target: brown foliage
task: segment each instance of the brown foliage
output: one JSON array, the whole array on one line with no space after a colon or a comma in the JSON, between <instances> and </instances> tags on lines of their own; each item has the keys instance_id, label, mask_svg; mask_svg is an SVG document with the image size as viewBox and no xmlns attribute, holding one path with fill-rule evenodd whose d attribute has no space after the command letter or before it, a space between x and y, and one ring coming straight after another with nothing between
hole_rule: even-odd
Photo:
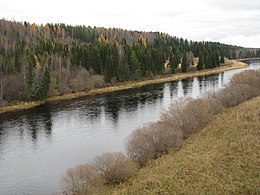
<instances>
[{"instance_id":1,"label":"brown foliage","mask_svg":"<svg viewBox=\"0 0 260 195\"><path fill-rule=\"evenodd\" d=\"M103 155L96 157L95 162L94 160L93 166L98 174L105 180L105 184L110 185L120 184L120 183L124 182L136 174L137 168L136 164L129 160L126 156L121 153L117 152L112 152L114 153L104 153Z\"/></svg>"},{"instance_id":2,"label":"brown foliage","mask_svg":"<svg viewBox=\"0 0 260 195\"><path fill-rule=\"evenodd\" d=\"M70 69L63 68L59 71L53 71L51 74L51 81L50 85L49 94L51 96L59 95L68 93L85 91L86 92L94 88L99 88L105 86L105 83L103 77L99 75L91 75L90 71L87 71L85 68L81 67L82 68L77 68L73 70L68 70Z\"/></svg>"},{"instance_id":3,"label":"brown foliage","mask_svg":"<svg viewBox=\"0 0 260 195\"><path fill-rule=\"evenodd\" d=\"M259 94L259 90L249 85L245 84L232 84L230 85L218 92L213 95L215 97L222 102L223 106L227 108L235 106L254 97L255 97Z\"/></svg>"},{"instance_id":4,"label":"brown foliage","mask_svg":"<svg viewBox=\"0 0 260 195\"><path fill-rule=\"evenodd\" d=\"M93 194L100 194L102 190L103 181L102 179L97 173L93 167L87 164L83 165L80 165L74 168L68 169L63 179L64 189L63 194L86 194L84 195Z\"/></svg>"},{"instance_id":5,"label":"brown foliage","mask_svg":"<svg viewBox=\"0 0 260 195\"><path fill-rule=\"evenodd\" d=\"M230 81L230 85L236 85L245 84L253 87L259 90L260 90L260 71L259 69L257 70L247 70L233 76L232 77Z\"/></svg>"},{"instance_id":6,"label":"brown foliage","mask_svg":"<svg viewBox=\"0 0 260 195\"><path fill-rule=\"evenodd\" d=\"M211 121L214 115L221 113L224 109L221 103L221 102L216 99L212 98L207 98L205 99L184 99L178 100L172 103L169 108L166 112L162 113L161 117L161 121L165 123L170 123L170 124L181 132L182 132L184 138L188 138L189 134L193 133L197 131L203 127L209 122Z\"/></svg>"},{"instance_id":7,"label":"brown foliage","mask_svg":"<svg viewBox=\"0 0 260 195\"><path fill-rule=\"evenodd\" d=\"M181 138L181 134L166 123L159 122L157 123L151 123L140 129L135 130L130 136L128 139L127 146L127 151L129 156L133 159L137 161L140 165L144 165L145 164L150 160L157 158L166 153L172 148L176 146L180 143Z\"/></svg>"},{"instance_id":8,"label":"brown foliage","mask_svg":"<svg viewBox=\"0 0 260 195\"><path fill-rule=\"evenodd\" d=\"M22 73L17 73L9 75L4 75L3 78L3 98L4 100L9 102L10 101L19 101L23 100L23 94L24 86L23 77Z\"/></svg>"},{"instance_id":9,"label":"brown foliage","mask_svg":"<svg viewBox=\"0 0 260 195\"><path fill-rule=\"evenodd\" d=\"M233 76L230 81L229 85L225 88L213 94L213 98L214 97L220 100L224 106L228 108L239 104L250 99L259 95L260 93L260 70L247 70Z\"/></svg>"}]
</instances>

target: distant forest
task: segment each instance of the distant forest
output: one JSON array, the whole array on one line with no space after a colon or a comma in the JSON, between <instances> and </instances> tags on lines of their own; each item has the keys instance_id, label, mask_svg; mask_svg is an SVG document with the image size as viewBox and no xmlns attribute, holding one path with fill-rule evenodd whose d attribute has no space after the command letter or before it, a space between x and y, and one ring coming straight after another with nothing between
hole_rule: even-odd
<instances>
[{"instance_id":1,"label":"distant forest","mask_svg":"<svg viewBox=\"0 0 260 195\"><path fill-rule=\"evenodd\" d=\"M194 57L199 57L197 69L213 68L224 62L224 57L232 59L239 58L260 57L260 49L246 49L241 47L223 44L216 42L199 42L175 37L165 33L155 32L148 32L130 31L117 28L108 28L84 26L74 26L63 24L54 24L38 25L27 22L18 22L1 19L0 22L0 103L25 100L33 100L45 98L49 96L60 95L71 92L86 91L96 87L102 87L114 83L119 82L140 80L144 78L151 78L156 75L166 74L165 73L168 66L168 73L183 72L189 71L192 66Z\"/></svg>"}]
</instances>

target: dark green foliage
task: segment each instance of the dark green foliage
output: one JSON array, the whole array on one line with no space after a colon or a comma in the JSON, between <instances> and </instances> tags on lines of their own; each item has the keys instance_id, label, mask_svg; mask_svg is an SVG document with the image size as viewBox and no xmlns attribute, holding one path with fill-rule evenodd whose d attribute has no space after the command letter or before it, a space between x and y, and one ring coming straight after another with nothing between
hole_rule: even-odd
<instances>
[{"instance_id":1,"label":"dark green foliage","mask_svg":"<svg viewBox=\"0 0 260 195\"><path fill-rule=\"evenodd\" d=\"M199 58L198 65L197 66L197 70L203 70L204 68L204 58L200 53Z\"/></svg>"},{"instance_id":2,"label":"dark green foliage","mask_svg":"<svg viewBox=\"0 0 260 195\"><path fill-rule=\"evenodd\" d=\"M37 99L42 99L47 97L48 95L49 88L50 84L50 75L48 70L46 66L45 68L44 66L42 74L42 78L37 89L36 98Z\"/></svg>"},{"instance_id":3,"label":"dark green foliage","mask_svg":"<svg viewBox=\"0 0 260 195\"><path fill-rule=\"evenodd\" d=\"M187 72L189 64L188 63L187 55L185 52L182 57L182 59L181 68L182 72Z\"/></svg>"},{"instance_id":4,"label":"dark green foliage","mask_svg":"<svg viewBox=\"0 0 260 195\"><path fill-rule=\"evenodd\" d=\"M25 82L25 93L26 99L30 100L34 100L46 98L48 94L50 83L50 75L48 69L45 65L43 65L45 63L45 59L43 58L38 61L39 65L37 65L42 67L36 67L37 62L36 61L36 57L32 55L28 55L27 58L27 64ZM41 61L42 65L40 64Z\"/></svg>"},{"instance_id":5,"label":"dark green foliage","mask_svg":"<svg viewBox=\"0 0 260 195\"><path fill-rule=\"evenodd\" d=\"M107 82L111 82L113 77L113 61L112 56L107 56L106 61L106 66L104 74L105 81Z\"/></svg>"},{"instance_id":6,"label":"dark green foliage","mask_svg":"<svg viewBox=\"0 0 260 195\"><path fill-rule=\"evenodd\" d=\"M138 59L134 50L132 50L130 55L129 58L129 66L130 72L132 76L132 79L134 80L138 80L142 77L141 73L142 75L140 64Z\"/></svg>"},{"instance_id":7,"label":"dark green foliage","mask_svg":"<svg viewBox=\"0 0 260 195\"><path fill-rule=\"evenodd\" d=\"M26 75L25 78L25 92L28 99L31 99L33 96L33 87L35 74L34 69L35 71L35 66L36 62L34 56L31 54L30 53L27 57Z\"/></svg>"},{"instance_id":8,"label":"dark green foliage","mask_svg":"<svg viewBox=\"0 0 260 195\"><path fill-rule=\"evenodd\" d=\"M219 56L216 52L215 55L215 60L216 66L219 66L220 64Z\"/></svg>"},{"instance_id":9,"label":"dark green foliage","mask_svg":"<svg viewBox=\"0 0 260 195\"><path fill-rule=\"evenodd\" d=\"M120 71L119 68L119 64L118 53L116 45L112 45L110 46L109 46L106 59L105 74L105 81L108 82L114 82L118 81Z\"/></svg>"},{"instance_id":10,"label":"dark green foliage","mask_svg":"<svg viewBox=\"0 0 260 195\"><path fill-rule=\"evenodd\" d=\"M171 68L171 72L174 73L178 67L178 66L180 62L180 56L177 52L177 54L173 55L175 56L171 55L170 60Z\"/></svg>"},{"instance_id":11,"label":"dark green foliage","mask_svg":"<svg viewBox=\"0 0 260 195\"><path fill-rule=\"evenodd\" d=\"M165 59L162 51L158 49L152 49L151 52L152 57L154 65L154 72L157 73L163 73L161 72L165 69L164 68Z\"/></svg>"},{"instance_id":12,"label":"dark green foliage","mask_svg":"<svg viewBox=\"0 0 260 195\"><path fill-rule=\"evenodd\" d=\"M224 64L225 63L224 54L222 52L220 59L220 63Z\"/></svg>"}]
</instances>

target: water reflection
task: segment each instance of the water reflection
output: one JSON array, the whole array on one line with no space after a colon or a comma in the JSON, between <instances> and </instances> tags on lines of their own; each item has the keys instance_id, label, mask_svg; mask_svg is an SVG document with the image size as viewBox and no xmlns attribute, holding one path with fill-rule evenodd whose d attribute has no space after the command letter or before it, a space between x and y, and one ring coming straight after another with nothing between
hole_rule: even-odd
<instances>
[{"instance_id":1,"label":"water reflection","mask_svg":"<svg viewBox=\"0 0 260 195\"><path fill-rule=\"evenodd\" d=\"M116 123L118 122L119 113L120 109L122 106L122 102L118 97L116 94L110 94L110 97L105 99L104 104L105 113L108 117L108 118L112 119L113 122Z\"/></svg>"},{"instance_id":2,"label":"water reflection","mask_svg":"<svg viewBox=\"0 0 260 195\"><path fill-rule=\"evenodd\" d=\"M44 105L37 108L26 111L17 112L16 115L8 114L4 116L1 117L2 121L0 124L0 140L3 135L4 135L5 131L5 130L12 129L12 131L13 131L17 130L19 134L20 139L25 139L25 136L30 135L31 139L33 142L37 142L39 132L43 132L47 136L45 137L50 137L52 132L52 121L51 116L52 116L50 108L48 105ZM15 132L13 132L8 131L11 134Z\"/></svg>"},{"instance_id":3,"label":"water reflection","mask_svg":"<svg viewBox=\"0 0 260 195\"><path fill-rule=\"evenodd\" d=\"M184 97L190 96L193 83L193 78L190 78L186 79L182 81L183 91Z\"/></svg>"},{"instance_id":4,"label":"water reflection","mask_svg":"<svg viewBox=\"0 0 260 195\"><path fill-rule=\"evenodd\" d=\"M172 83L171 81L169 86L171 87L169 87L170 91L170 96L171 98L176 97L176 95L178 91L178 82L177 81L173 81Z\"/></svg>"}]
</instances>

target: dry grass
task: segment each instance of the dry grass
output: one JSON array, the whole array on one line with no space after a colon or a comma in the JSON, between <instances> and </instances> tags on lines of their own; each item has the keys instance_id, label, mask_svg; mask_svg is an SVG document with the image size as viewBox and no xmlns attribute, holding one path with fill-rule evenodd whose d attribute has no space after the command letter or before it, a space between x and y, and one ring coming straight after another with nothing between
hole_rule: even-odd
<instances>
[{"instance_id":1,"label":"dry grass","mask_svg":"<svg viewBox=\"0 0 260 195\"><path fill-rule=\"evenodd\" d=\"M218 67L213 69L210 69L199 71L184 73L178 73L174 74L164 77L155 77L154 79L135 82L131 82L119 83L113 86L110 86L102 88L97 88L93 89L88 92L82 92L63 94L65 95L51 97L44 100L39 103L30 102L26 103L24 102L15 104L15 105L0 106L0 114L13 111L32 108L46 102L59 101L77 98L85 96L101 94L106 93L128 89L141 87L145 85L168 82L171 81L183 79L197 76L201 76L219 73L229 70L243 68L247 66L246 64L238 61L232 60L226 60L226 62L225 66Z\"/></svg>"},{"instance_id":2,"label":"dry grass","mask_svg":"<svg viewBox=\"0 0 260 195\"><path fill-rule=\"evenodd\" d=\"M14 111L23 110L30 109L36 107L45 103L44 101L32 101L28 102L22 102L11 104L5 106L1 106L0 104L0 114L1 114Z\"/></svg>"},{"instance_id":3,"label":"dry grass","mask_svg":"<svg viewBox=\"0 0 260 195\"><path fill-rule=\"evenodd\" d=\"M107 192L107 194L186 194L260 194L260 179L259 175L260 169L260 155L259 151L260 145L260 97L239 105L228 110L215 118L213 122L201 131L189 137L184 143L181 149L177 151L171 151L171 153L151 162L148 166L140 170L136 178L130 180L124 184L120 185L117 189L114 188Z\"/></svg>"}]
</instances>

